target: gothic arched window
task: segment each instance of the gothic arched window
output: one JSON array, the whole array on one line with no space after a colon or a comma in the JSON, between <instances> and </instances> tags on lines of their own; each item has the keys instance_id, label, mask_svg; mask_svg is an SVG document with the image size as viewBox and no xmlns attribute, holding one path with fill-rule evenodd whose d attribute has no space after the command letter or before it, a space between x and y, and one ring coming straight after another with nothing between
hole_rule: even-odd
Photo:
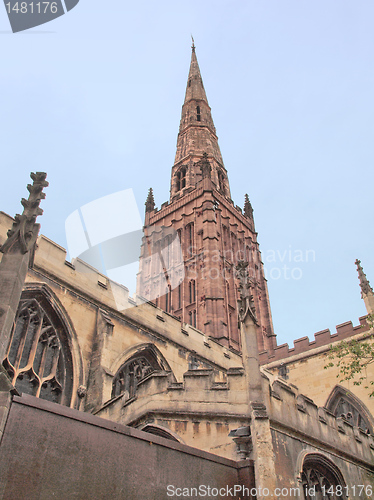
<instances>
[{"instance_id":1,"label":"gothic arched window","mask_svg":"<svg viewBox=\"0 0 374 500\"><path fill-rule=\"evenodd\" d=\"M361 401L357 398L347 389L340 386L336 386L331 393L325 406L331 412L337 417L343 417L354 426L358 427L367 433L373 434L373 427L371 421L371 417L370 413Z\"/></svg>"},{"instance_id":2,"label":"gothic arched window","mask_svg":"<svg viewBox=\"0 0 374 500\"><path fill-rule=\"evenodd\" d=\"M195 254L194 241L194 223L192 222L186 226L187 240L187 258L189 258L193 255Z\"/></svg>"},{"instance_id":3,"label":"gothic arched window","mask_svg":"<svg viewBox=\"0 0 374 500\"><path fill-rule=\"evenodd\" d=\"M308 454L304 461L301 477L301 482L305 500L341 500L346 499L346 486L341 474L337 467L324 456L317 454Z\"/></svg>"},{"instance_id":4,"label":"gothic arched window","mask_svg":"<svg viewBox=\"0 0 374 500\"><path fill-rule=\"evenodd\" d=\"M135 396L139 383L153 372L163 370L164 368L159 362L155 354L151 349L148 349L136 354L126 361L117 372L114 378L112 386L112 398L124 394L130 399Z\"/></svg>"},{"instance_id":5,"label":"gothic arched window","mask_svg":"<svg viewBox=\"0 0 374 500\"><path fill-rule=\"evenodd\" d=\"M200 123L201 119L201 115L200 106L197 106L196 110L197 116L197 121L199 121Z\"/></svg>"},{"instance_id":6,"label":"gothic arched window","mask_svg":"<svg viewBox=\"0 0 374 500\"><path fill-rule=\"evenodd\" d=\"M21 299L7 354L3 362L3 366L7 371L13 383L19 392L29 394L53 402L69 406L72 398L73 378L72 357L65 328L58 316L46 299L42 296L37 298L27 298Z\"/></svg>"}]
</instances>

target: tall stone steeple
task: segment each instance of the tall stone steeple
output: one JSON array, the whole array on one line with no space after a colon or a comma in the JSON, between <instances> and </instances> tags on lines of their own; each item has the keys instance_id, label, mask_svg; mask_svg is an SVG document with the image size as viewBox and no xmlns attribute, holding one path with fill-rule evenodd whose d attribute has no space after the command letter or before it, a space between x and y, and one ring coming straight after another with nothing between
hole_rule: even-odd
<instances>
[{"instance_id":1,"label":"tall stone steeple","mask_svg":"<svg viewBox=\"0 0 374 500\"><path fill-rule=\"evenodd\" d=\"M185 98L182 110L175 161L172 171L170 195L171 202L176 195L182 195L186 190L193 189L202 178L199 164L205 152L212 168L212 179L215 185L226 197L230 198L230 189L226 170L224 166L213 121L197 59L195 47L193 42L190 68L187 83Z\"/></svg>"},{"instance_id":2,"label":"tall stone steeple","mask_svg":"<svg viewBox=\"0 0 374 500\"><path fill-rule=\"evenodd\" d=\"M162 204L160 210L154 208L153 195L149 195L146 204L146 223L141 254L137 293L180 319L182 324L187 323L197 328L224 345L239 351L241 347L240 330L238 326L238 292L239 282L235 272L235 267L239 261L248 262L248 271L253 284L253 306L256 313L257 322L255 326L259 351L272 352L276 344L273 329L266 281L254 224L252 207L246 195L244 211L233 203L231 199L229 183L219 147L216 132L196 56L195 47L193 43L191 61L177 142L175 162L172 168L170 201Z\"/></svg>"}]
</instances>

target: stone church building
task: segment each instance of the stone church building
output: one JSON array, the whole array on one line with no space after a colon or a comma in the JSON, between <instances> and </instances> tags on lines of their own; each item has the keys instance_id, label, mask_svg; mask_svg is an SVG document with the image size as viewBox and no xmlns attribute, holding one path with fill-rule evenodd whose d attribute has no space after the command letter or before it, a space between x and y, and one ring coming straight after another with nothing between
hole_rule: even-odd
<instances>
[{"instance_id":1,"label":"stone church building","mask_svg":"<svg viewBox=\"0 0 374 500\"><path fill-rule=\"evenodd\" d=\"M231 200L228 174L222 158L211 113L193 45L174 163L171 170L170 199L157 210L151 188L145 204L145 225L140 252L137 294L132 298L126 286L114 282L81 259L66 261L66 250L39 233L36 219L43 211L38 207L48 184L44 173L32 174L28 200L22 199L24 213L13 218L0 212L0 358L0 499L163 499L181 496L188 498L235 498L370 499L374 485L374 406L364 388L338 383L336 367L324 369L330 345L348 338L366 339L371 332L364 316L355 328L350 322L337 326L336 332L319 331L311 341L306 337L294 341L294 347L277 344L271 317L270 303L251 205L247 195L242 209ZM374 312L374 294L358 260L357 263L362 296L369 314Z\"/></svg>"}]
</instances>

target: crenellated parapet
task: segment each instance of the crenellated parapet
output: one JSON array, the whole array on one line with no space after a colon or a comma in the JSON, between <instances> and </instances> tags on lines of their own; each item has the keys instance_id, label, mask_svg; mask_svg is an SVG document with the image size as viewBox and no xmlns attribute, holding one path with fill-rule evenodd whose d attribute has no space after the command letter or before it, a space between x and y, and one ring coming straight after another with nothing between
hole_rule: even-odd
<instances>
[{"instance_id":1,"label":"crenellated parapet","mask_svg":"<svg viewBox=\"0 0 374 500\"><path fill-rule=\"evenodd\" d=\"M227 369L225 380L217 379L217 373L210 369L196 369L186 371L183 376L183 382L176 382L175 378L171 372L161 371L153 372L139 383L135 396L129 399L125 394L106 402L101 409L96 412L99 416L112 420L116 417L121 416L121 422L132 426L145 412L168 412L201 414L213 416L218 413L227 417L246 417L247 394L244 379L244 370L239 367Z\"/></svg>"},{"instance_id":2,"label":"crenellated parapet","mask_svg":"<svg viewBox=\"0 0 374 500\"><path fill-rule=\"evenodd\" d=\"M260 352L260 364L263 365L291 358L296 355L299 355L316 349L325 347L328 351L330 344L344 340L358 334L364 334L368 332L370 328L366 321L366 316L364 316L359 318L360 325L354 326L351 321L336 326L336 332L333 333L328 329L320 331L314 334L314 340L310 341L307 336L294 340L294 347L291 349L287 343L275 347L273 356L266 351Z\"/></svg>"},{"instance_id":3,"label":"crenellated parapet","mask_svg":"<svg viewBox=\"0 0 374 500\"><path fill-rule=\"evenodd\" d=\"M225 425L230 432L251 424L251 417L248 413L248 397L243 369L239 367L227 370L225 381L217 380L215 370L203 369L189 370L183 374L183 382L176 382L171 373L165 372L153 372L140 383L135 397L131 399L121 396L103 406L96 414L101 417L137 427L152 423L176 433L183 441L193 445L197 427L200 431L213 425ZM362 429L351 424L345 416L337 417L327 409L319 406L292 385L279 378L273 378L269 373L262 373L262 380L271 432L276 436L286 436L289 441L303 442L305 446L317 452L339 454L362 467L371 467L374 461L374 438ZM221 439L226 448L232 441L227 432ZM231 455L236 448L230 448Z\"/></svg>"},{"instance_id":4,"label":"crenellated parapet","mask_svg":"<svg viewBox=\"0 0 374 500\"><path fill-rule=\"evenodd\" d=\"M308 446L312 446L321 451L337 453L337 451L344 456L363 464L370 465L374 463L374 437L362 429L351 424L345 416L337 417L324 407L319 407L309 398L303 394L299 393L296 387L280 379L275 379L270 385L270 393L267 404L271 425L275 431L289 435L293 439L298 440L302 439Z\"/></svg>"}]
</instances>

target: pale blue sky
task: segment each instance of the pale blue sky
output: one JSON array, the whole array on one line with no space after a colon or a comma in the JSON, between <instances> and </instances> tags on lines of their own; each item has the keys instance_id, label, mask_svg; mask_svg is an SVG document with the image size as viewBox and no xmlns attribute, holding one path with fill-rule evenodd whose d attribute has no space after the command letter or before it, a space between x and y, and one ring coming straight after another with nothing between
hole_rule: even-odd
<instances>
[{"instance_id":1,"label":"pale blue sky","mask_svg":"<svg viewBox=\"0 0 374 500\"><path fill-rule=\"evenodd\" d=\"M235 204L242 206L247 191L254 209L256 228L268 277L273 320L279 344L299 338L350 320L357 324L359 316L366 314L353 261L360 257L368 277L374 283L373 222L374 42L374 5L372 0L313 0L177 1L105 2L80 0L77 7L57 20L31 31L12 35L4 7L0 12L1 74L1 144L2 180L0 188L0 209L12 215L21 210L20 199L26 197L30 171L47 171L50 184L41 221L43 234L65 247L64 223L67 216L82 205L122 189L132 188L142 211L149 186L153 186L157 206L168 199L170 178L190 59L190 33L194 35L199 62ZM293 268L296 279L288 279Z\"/></svg>"}]
</instances>

